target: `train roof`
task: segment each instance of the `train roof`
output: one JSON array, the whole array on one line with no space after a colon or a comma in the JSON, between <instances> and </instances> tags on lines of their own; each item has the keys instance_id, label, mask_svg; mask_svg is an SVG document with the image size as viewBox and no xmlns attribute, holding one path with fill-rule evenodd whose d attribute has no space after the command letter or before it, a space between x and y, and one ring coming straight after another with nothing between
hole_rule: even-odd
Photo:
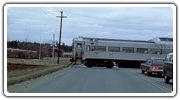
<instances>
[{"instance_id":1,"label":"train roof","mask_svg":"<svg viewBox=\"0 0 180 100\"><path fill-rule=\"evenodd\" d=\"M153 43L168 42L172 42L173 40L173 38L163 37L158 37L148 40L132 40L118 39L112 39L102 38L98 38L84 37L77 37L79 38L75 38L74 40L79 41L87 40L94 41L106 41L121 42L131 42L146 43Z\"/></svg>"},{"instance_id":2,"label":"train roof","mask_svg":"<svg viewBox=\"0 0 180 100\"><path fill-rule=\"evenodd\" d=\"M151 41L137 40L132 40L118 39L114 39L100 38L96 38L84 37L80 37L75 39L82 40L91 40L91 41L95 40L108 41L116 41L129 42L142 42L153 43L155 43Z\"/></svg>"},{"instance_id":3,"label":"train roof","mask_svg":"<svg viewBox=\"0 0 180 100\"><path fill-rule=\"evenodd\" d=\"M157 37L152 39L148 40L150 41L157 42L173 42L173 38L167 37Z\"/></svg>"}]
</instances>

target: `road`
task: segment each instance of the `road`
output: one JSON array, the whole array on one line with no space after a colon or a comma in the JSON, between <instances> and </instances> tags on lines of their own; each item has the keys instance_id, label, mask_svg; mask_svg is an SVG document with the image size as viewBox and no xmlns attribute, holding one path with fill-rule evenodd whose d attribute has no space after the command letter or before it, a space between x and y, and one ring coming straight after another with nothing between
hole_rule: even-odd
<instances>
[{"instance_id":1,"label":"road","mask_svg":"<svg viewBox=\"0 0 180 100\"><path fill-rule=\"evenodd\" d=\"M102 67L98 67L88 68L83 65L73 65L72 67L53 73L42 77L25 82L11 86L8 86L8 92L13 93L171 93L172 91L172 84L168 84L164 83L163 78L154 76L147 76L143 74L140 73L140 69L130 68L115 68L109 69Z\"/></svg>"}]
</instances>

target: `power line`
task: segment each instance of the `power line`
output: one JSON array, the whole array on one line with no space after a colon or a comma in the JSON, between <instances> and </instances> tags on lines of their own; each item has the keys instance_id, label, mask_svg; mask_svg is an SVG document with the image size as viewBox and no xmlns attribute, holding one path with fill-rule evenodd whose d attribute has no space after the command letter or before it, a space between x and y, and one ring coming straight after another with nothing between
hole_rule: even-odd
<instances>
[{"instance_id":1,"label":"power line","mask_svg":"<svg viewBox=\"0 0 180 100\"><path fill-rule=\"evenodd\" d=\"M44 8L41 8L42 11L47 14L51 16L51 17L55 17L55 14L51 12Z\"/></svg>"}]
</instances>

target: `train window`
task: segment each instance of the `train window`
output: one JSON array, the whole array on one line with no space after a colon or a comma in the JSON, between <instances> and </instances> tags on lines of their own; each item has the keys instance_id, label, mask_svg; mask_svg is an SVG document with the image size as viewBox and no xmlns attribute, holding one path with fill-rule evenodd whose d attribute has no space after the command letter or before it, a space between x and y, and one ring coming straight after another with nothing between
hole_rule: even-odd
<instances>
[{"instance_id":1,"label":"train window","mask_svg":"<svg viewBox=\"0 0 180 100\"><path fill-rule=\"evenodd\" d=\"M89 51L94 51L94 46L89 46Z\"/></svg>"},{"instance_id":2,"label":"train window","mask_svg":"<svg viewBox=\"0 0 180 100\"><path fill-rule=\"evenodd\" d=\"M173 52L173 50L171 49L162 49L162 54L167 54Z\"/></svg>"},{"instance_id":3,"label":"train window","mask_svg":"<svg viewBox=\"0 0 180 100\"><path fill-rule=\"evenodd\" d=\"M86 51L90 51L89 46L86 46Z\"/></svg>"},{"instance_id":4,"label":"train window","mask_svg":"<svg viewBox=\"0 0 180 100\"><path fill-rule=\"evenodd\" d=\"M148 53L148 49L146 48L137 48L137 51L135 52L140 53Z\"/></svg>"},{"instance_id":5,"label":"train window","mask_svg":"<svg viewBox=\"0 0 180 100\"><path fill-rule=\"evenodd\" d=\"M153 62L150 60L149 59L147 63L150 64Z\"/></svg>"},{"instance_id":6,"label":"train window","mask_svg":"<svg viewBox=\"0 0 180 100\"><path fill-rule=\"evenodd\" d=\"M145 63L147 64L151 62L150 61L148 58Z\"/></svg>"},{"instance_id":7,"label":"train window","mask_svg":"<svg viewBox=\"0 0 180 100\"><path fill-rule=\"evenodd\" d=\"M134 48L130 47L123 47L122 50L122 52L130 53L134 53Z\"/></svg>"},{"instance_id":8,"label":"train window","mask_svg":"<svg viewBox=\"0 0 180 100\"><path fill-rule=\"evenodd\" d=\"M106 47L104 46L96 46L94 47L95 51L106 51Z\"/></svg>"},{"instance_id":9,"label":"train window","mask_svg":"<svg viewBox=\"0 0 180 100\"><path fill-rule=\"evenodd\" d=\"M150 49L150 53L153 54L161 54L161 49Z\"/></svg>"},{"instance_id":10,"label":"train window","mask_svg":"<svg viewBox=\"0 0 180 100\"><path fill-rule=\"evenodd\" d=\"M108 47L108 51L111 52L120 52L120 47L110 47L112 46Z\"/></svg>"},{"instance_id":11,"label":"train window","mask_svg":"<svg viewBox=\"0 0 180 100\"><path fill-rule=\"evenodd\" d=\"M81 48L82 46L82 44L81 43L77 43L77 46L75 47Z\"/></svg>"}]
</instances>

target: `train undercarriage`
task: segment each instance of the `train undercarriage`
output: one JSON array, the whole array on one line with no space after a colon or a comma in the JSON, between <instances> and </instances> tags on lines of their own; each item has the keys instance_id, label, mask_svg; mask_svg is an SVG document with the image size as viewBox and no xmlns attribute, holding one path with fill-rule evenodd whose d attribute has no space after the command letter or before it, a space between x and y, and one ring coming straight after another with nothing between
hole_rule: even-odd
<instances>
[{"instance_id":1,"label":"train undercarriage","mask_svg":"<svg viewBox=\"0 0 180 100\"><path fill-rule=\"evenodd\" d=\"M120 68L139 68L141 63L144 61L136 61L122 60L118 60L104 59L85 59L83 62L85 66L90 67L97 66L95 67L99 66L97 67L101 67L114 68L112 67L116 66Z\"/></svg>"}]
</instances>

